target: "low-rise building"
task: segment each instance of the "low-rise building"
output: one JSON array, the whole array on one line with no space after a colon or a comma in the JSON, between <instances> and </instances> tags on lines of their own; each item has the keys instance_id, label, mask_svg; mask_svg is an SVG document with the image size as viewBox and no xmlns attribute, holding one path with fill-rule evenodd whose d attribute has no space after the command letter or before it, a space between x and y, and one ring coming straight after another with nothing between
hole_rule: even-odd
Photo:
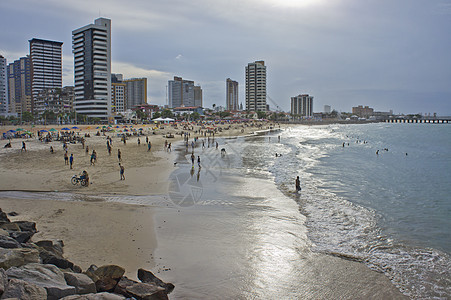
<instances>
[{"instance_id":1,"label":"low-rise building","mask_svg":"<svg viewBox=\"0 0 451 300\"><path fill-rule=\"evenodd\" d=\"M374 111L374 109L369 107L370 106L364 106L360 105L356 107L352 107L352 114L362 118L367 118L373 115Z\"/></svg>"},{"instance_id":2,"label":"low-rise building","mask_svg":"<svg viewBox=\"0 0 451 300\"><path fill-rule=\"evenodd\" d=\"M74 94L74 86L67 86L62 88L55 88L43 89L38 92L34 102L35 113L41 115L45 111L51 111L57 114L64 113L62 114L67 114L74 110L73 107L75 95Z\"/></svg>"}]
</instances>

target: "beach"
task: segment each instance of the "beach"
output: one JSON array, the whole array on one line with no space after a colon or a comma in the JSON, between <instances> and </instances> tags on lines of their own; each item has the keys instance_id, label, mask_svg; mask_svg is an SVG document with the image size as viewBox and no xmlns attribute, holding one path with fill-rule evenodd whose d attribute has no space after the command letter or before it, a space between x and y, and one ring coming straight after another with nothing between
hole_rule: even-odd
<instances>
[{"instance_id":1,"label":"beach","mask_svg":"<svg viewBox=\"0 0 451 300\"><path fill-rule=\"evenodd\" d=\"M196 153L202 156L203 170L195 168L197 177L190 173L191 167L180 133L184 129L167 127L152 134L148 127L143 129L152 143L151 152L147 151L145 136L140 136L141 144L137 143L138 136L130 136L125 145L116 133L105 133L112 138L112 155L107 154L106 135L95 136L96 129L75 130L81 135L88 133L92 136L85 141L91 151L87 154L80 143L69 145L68 152L75 156L73 170L64 164L62 142L43 143L34 138L26 139L27 152L20 152L22 139L13 140L11 149L1 149L1 155L0 206L6 212L14 211L20 214L11 220L27 219L36 222L39 231L32 239L63 239L65 256L84 270L91 265L116 264L125 267L127 277L135 278L138 267L153 270L164 280L173 282L176 287L170 297L176 299L199 298L263 298L268 297L321 299L332 298L352 299L363 298L386 299L405 298L384 274L371 270L360 262L313 252L304 225L305 217L300 214L296 203L279 192L261 187L270 186L267 181L248 179L234 173L221 173L220 181L213 176L218 169L215 165L219 156L214 144L202 151L199 143ZM183 178L201 183L202 199L194 199L187 205L174 196L174 178ZM242 127L236 124L214 136L220 148L226 147L230 156L232 151L226 137L245 135L277 126L268 124L260 127ZM84 170L89 173L91 183L89 187L71 185L70 178ZM126 180L120 180L117 149L121 149ZM89 155L94 148L97 153L97 162L91 166ZM174 151L168 152L163 146L166 140L172 143ZM293 252L286 244L289 239L297 250ZM174 134L175 138L164 138L167 133ZM290 208L281 214L281 206ZM49 147L54 146L55 153L50 153ZM196 135L193 129L190 141Z\"/></svg>"}]
</instances>

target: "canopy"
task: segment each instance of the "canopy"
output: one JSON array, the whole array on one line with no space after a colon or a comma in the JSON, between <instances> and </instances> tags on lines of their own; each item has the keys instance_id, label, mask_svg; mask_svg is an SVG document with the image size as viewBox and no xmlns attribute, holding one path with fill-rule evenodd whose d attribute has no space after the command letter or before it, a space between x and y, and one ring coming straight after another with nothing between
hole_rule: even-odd
<instances>
[{"instance_id":1,"label":"canopy","mask_svg":"<svg viewBox=\"0 0 451 300\"><path fill-rule=\"evenodd\" d=\"M43 129L38 132L49 132L47 130Z\"/></svg>"},{"instance_id":2,"label":"canopy","mask_svg":"<svg viewBox=\"0 0 451 300\"><path fill-rule=\"evenodd\" d=\"M175 121L175 119L169 118L165 118L164 121L170 122Z\"/></svg>"},{"instance_id":3,"label":"canopy","mask_svg":"<svg viewBox=\"0 0 451 300\"><path fill-rule=\"evenodd\" d=\"M65 127L60 130L64 131L62 130L66 131L70 130L70 128Z\"/></svg>"},{"instance_id":4,"label":"canopy","mask_svg":"<svg viewBox=\"0 0 451 300\"><path fill-rule=\"evenodd\" d=\"M158 118L152 120L154 121L165 121L165 119L160 117Z\"/></svg>"},{"instance_id":5,"label":"canopy","mask_svg":"<svg viewBox=\"0 0 451 300\"><path fill-rule=\"evenodd\" d=\"M52 128L48 130L54 132L57 131L56 129Z\"/></svg>"},{"instance_id":6,"label":"canopy","mask_svg":"<svg viewBox=\"0 0 451 300\"><path fill-rule=\"evenodd\" d=\"M75 126L73 127L71 128L73 129L79 129L79 128Z\"/></svg>"}]
</instances>

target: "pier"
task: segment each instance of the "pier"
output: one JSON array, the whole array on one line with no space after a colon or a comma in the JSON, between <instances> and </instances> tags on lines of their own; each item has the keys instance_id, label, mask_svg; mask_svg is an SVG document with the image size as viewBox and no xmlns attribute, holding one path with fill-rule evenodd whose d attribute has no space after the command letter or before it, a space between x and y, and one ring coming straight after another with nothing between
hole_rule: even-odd
<instances>
[{"instance_id":1,"label":"pier","mask_svg":"<svg viewBox=\"0 0 451 300\"><path fill-rule=\"evenodd\" d=\"M437 124L446 124L451 123L451 117L438 117L434 118L427 118L417 119L397 118L393 118L385 119L386 124L387 123L418 123Z\"/></svg>"}]
</instances>

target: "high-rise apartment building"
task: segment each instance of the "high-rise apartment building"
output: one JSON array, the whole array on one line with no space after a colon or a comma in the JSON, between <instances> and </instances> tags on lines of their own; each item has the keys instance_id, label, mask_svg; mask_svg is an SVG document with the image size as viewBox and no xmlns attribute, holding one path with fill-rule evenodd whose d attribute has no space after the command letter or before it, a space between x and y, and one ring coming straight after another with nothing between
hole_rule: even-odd
<instances>
[{"instance_id":1,"label":"high-rise apartment building","mask_svg":"<svg viewBox=\"0 0 451 300\"><path fill-rule=\"evenodd\" d=\"M62 89L62 42L52 41L33 38L34 39L29 40L30 54L31 77L32 83L32 110L34 110L34 102L40 90L58 88Z\"/></svg>"},{"instance_id":2,"label":"high-rise apartment building","mask_svg":"<svg viewBox=\"0 0 451 300\"><path fill-rule=\"evenodd\" d=\"M234 81L229 78L227 78L226 83L226 110L231 111L237 111L239 107L238 106L238 82Z\"/></svg>"},{"instance_id":3,"label":"high-rise apartment building","mask_svg":"<svg viewBox=\"0 0 451 300\"><path fill-rule=\"evenodd\" d=\"M0 116L6 116L8 113L8 85L7 66L7 59L1 55L0 56Z\"/></svg>"},{"instance_id":4,"label":"high-rise apartment building","mask_svg":"<svg viewBox=\"0 0 451 300\"><path fill-rule=\"evenodd\" d=\"M130 79L123 80L124 85L126 83L126 109L131 109L135 108L140 105L147 103L147 78L134 78Z\"/></svg>"},{"instance_id":5,"label":"high-rise apartment building","mask_svg":"<svg viewBox=\"0 0 451 300\"><path fill-rule=\"evenodd\" d=\"M37 95L34 98L34 110L37 114L41 114L45 111L51 111L55 113L55 115L62 114L68 114L72 111L73 107L74 97L74 86L67 86L62 88L48 88L39 90Z\"/></svg>"},{"instance_id":6,"label":"high-rise apartment building","mask_svg":"<svg viewBox=\"0 0 451 300\"><path fill-rule=\"evenodd\" d=\"M97 117L102 119L111 121L112 114L111 93L111 20L104 18L97 18L95 22L75 30L72 33L72 43L74 58L75 105L76 113L90 117Z\"/></svg>"},{"instance_id":7,"label":"high-rise apartment building","mask_svg":"<svg viewBox=\"0 0 451 300\"><path fill-rule=\"evenodd\" d=\"M197 85L199 86L194 86L194 107L203 107L203 94L201 86Z\"/></svg>"},{"instance_id":8,"label":"high-rise apartment building","mask_svg":"<svg viewBox=\"0 0 451 300\"><path fill-rule=\"evenodd\" d=\"M113 113L124 112L126 111L126 104L127 100L126 95L126 84L124 83L119 82L116 82L112 83L112 111Z\"/></svg>"},{"instance_id":9,"label":"high-rise apartment building","mask_svg":"<svg viewBox=\"0 0 451 300\"><path fill-rule=\"evenodd\" d=\"M309 96L308 94L303 94L295 97L291 97L291 114L294 115L298 115L305 118L309 118L313 117L313 96Z\"/></svg>"},{"instance_id":10,"label":"high-rise apartment building","mask_svg":"<svg viewBox=\"0 0 451 300\"><path fill-rule=\"evenodd\" d=\"M27 57L23 57L9 64L7 69L9 101L8 113L20 115L25 111L31 111L32 107L31 100L31 73L30 60L28 56Z\"/></svg>"},{"instance_id":11,"label":"high-rise apartment building","mask_svg":"<svg viewBox=\"0 0 451 300\"><path fill-rule=\"evenodd\" d=\"M267 112L266 97L266 67L263 61L255 61L254 63L250 63L246 66L245 70L246 74L246 110L253 111L260 111Z\"/></svg>"},{"instance_id":12,"label":"high-rise apartment building","mask_svg":"<svg viewBox=\"0 0 451 300\"><path fill-rule=\"evenodd\" d=\"M194 81L185 80L180 77L174 76L174 80L168 80L168 100L170 108L183 107L187 107L202 106L202 90L200 86L194 86Z\"/></svg>"}]
</instances>

